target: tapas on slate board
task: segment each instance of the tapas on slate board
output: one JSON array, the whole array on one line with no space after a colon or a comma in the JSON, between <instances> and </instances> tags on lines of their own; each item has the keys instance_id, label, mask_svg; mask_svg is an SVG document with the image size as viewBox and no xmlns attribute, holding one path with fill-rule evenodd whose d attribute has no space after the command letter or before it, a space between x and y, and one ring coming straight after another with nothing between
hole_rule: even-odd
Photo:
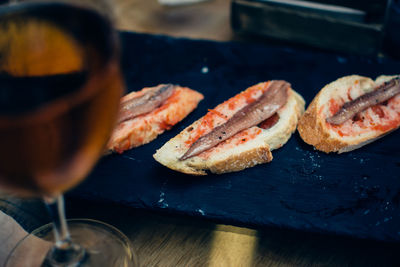
<instances>
[{"instance_id":1,"label":"tapas on slate board","mask_svg":"<svg viewBox=\"0 0 400 267\"><path fill-rule=\"evenodd\" d=\"M137 148L104 157L87 180L72 192L69 196L114 203L127 206L204 217L222 222L255 227L277 226L316 232L325 232L392 241L400 241L400 201L399 152L398 131L367 146L344 154L328 154L315 150L344 152L397 127L399 121L393 116L397 112L399 83L397 77L382 77L375 81L368 78L349 74L358 73L364 76L376 77L382 73L393 74L399 69L400 63L389 59L373 59L324 53L295 48L179 39L161 36L121 33L124 51L122 64L128 89L136 92L146 86L167 83L188 86L204 95L204 100L184 120L152 142ZM295 89L310 105L300 121L300 137L296 131L292 138L268 143L269 148L281 148L276 151L272 162L237 172L198 178L169 170L152 159L154 152L169 140L183 135L187 138L173 144L180 148L179 153L171 152L177 164L187 161L192 168L198 159L204 162L205 144L224 139L212 147L208 156L213 157L233 139L234 148L246 147L252 143L251 136L280 127L287 115L283 111L295 93L290 88ZM253 120L248 117L259 112L262 106L279 106L270 117ZM299 108L294 103L291 108L299 110L294 116L296 122L302 112L301 97L296 95ZM256 150L264 162L270 161L268 149ZM240 105L219 104L236 94L243 97L233 98ZM315 95L325 84L343 76L349 76L330 84L311 102ZM265 128L261 125L277 114L279 119ZM337 123L348 112L354 112L345 122ZM241 139L234 136L244 132L248 134ZM368 134L366 130L375 130L374 135ZM250 125L244 130L237 125ZM375 127L378 120L384 127ZM238 111L246 111L240 117ZM266 94L269 100L262 100ZM216 125L223 125L213 131ZM270 80L275 82L257 83Z\"/></svg>"}]
</instances>

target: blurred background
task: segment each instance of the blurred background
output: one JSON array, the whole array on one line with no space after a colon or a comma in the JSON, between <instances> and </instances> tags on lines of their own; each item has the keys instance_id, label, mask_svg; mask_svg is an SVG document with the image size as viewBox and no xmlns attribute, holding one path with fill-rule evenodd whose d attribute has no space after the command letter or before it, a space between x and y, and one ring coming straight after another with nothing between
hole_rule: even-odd
<instances>
[{"instance_id":1,"label":"blurred background","mask_svg":"<svg viewBox=\"0 0 400 267\"><path fill-rule=\"evenodd\" d=\"M179 37L225 41L236 40L258 42L282 42L347 53L364 55L373 57L385 55L400 57L399 49L400 37L396 34L400 24L400 0L244 0L109 0L109 4L113 7L118 28L123 30L156 34L164 34ZM9 1L0 0L1 4Z\"/></svg>"},{"instance_id":2,"label":"blurred background","mask_svg":"<svg viewBox=\"0 0 400 267\"><path fill-rule=\"evenodd\" d=\"M169 0L110 0L115 8L118 27L123 30L171 35L173 36L217 40L222 41L235 40L265 42L286 42L334 51L372 56L387 54L398 57L400 54L397 48L400 43L396 30L400 25L400 0L313 0L309 1L291 0Z\"/></svg>"}]
</instances>

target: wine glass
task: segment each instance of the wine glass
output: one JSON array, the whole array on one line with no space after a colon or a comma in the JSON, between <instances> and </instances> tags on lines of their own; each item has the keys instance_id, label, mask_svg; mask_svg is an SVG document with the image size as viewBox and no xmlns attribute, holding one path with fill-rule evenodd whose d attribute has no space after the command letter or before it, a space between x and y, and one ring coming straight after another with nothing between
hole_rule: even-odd
<instances>
[{"instance_id":1,"label":"wine glass","mask_svg":"<svg viewBox=\"0 0 400 267\"><path fill-rule=\"evenodd\" d=\"M93 220L73 220L67 225L64 213L63 192L75 186L85 178L100 156L114 126L123 87L123 82L119 62L119 47L118 36L106 14L92 8L100 0L92 1L81 0L72 5L69 1L37 1L14 3L0 8L0 187L26 196L39 196L44 199L54 223L39 228L20 242L8 259L6 266L136 266L136 260L129 241L123 234L113 227Z\"/></svg>"}]
</instances>

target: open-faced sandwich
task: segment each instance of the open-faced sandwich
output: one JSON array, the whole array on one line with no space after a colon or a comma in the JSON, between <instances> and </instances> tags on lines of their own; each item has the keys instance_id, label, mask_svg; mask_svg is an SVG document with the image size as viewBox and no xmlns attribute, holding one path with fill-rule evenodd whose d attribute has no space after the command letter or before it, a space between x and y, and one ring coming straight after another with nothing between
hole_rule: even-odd
<instances>
[{"instance_id":1,"label":"open-faced sandwich","mask_svg":"<svg viewBox=\"0 0 400 267\"><path fill-rule=\"evenodd\" d=\"M193 175L207 175L206 170L216 173L233 172L271 161L272 157L271 151L280 147L285 144L295 130L299 118L304 110L304 99L292 89L289 83L282 81L269 81L252 86L209 111L206 115L189 126L159 149L154 155L155 159L162 164L174 170Z\"/></svg>"},{"instance_id":2,"label":"open-faced sandwich","mask_svg":"<svg viewBox=\"0 0 400 267\"><path fill-rule=\"evenodd\" d=\"M131 93L122 97L118 122L107 145L107 150L121 153L126 150L148 143L153 140L160 134L169 129L183 119L196 108L198 104L203 98L203 94L188 88L170 84L162 84L155 87L144 88L140 91Z\"/></svg>"},{"instance_id":3,"label":"open-faced sandwich","mask_svg":"<svg viewBox=\"0 0 400 267\"><path fill-rule=\"evenodd\" d=\"M400 126L400 80L399 76L380 76L374 81L369 78L356 75L341 78L325 86L317 95L311 103L299 122L298 130L303 140L317 149L326 152L337 152L339 153L351 151L369 143L396 129Z\"/></svg>"}]
</instances>

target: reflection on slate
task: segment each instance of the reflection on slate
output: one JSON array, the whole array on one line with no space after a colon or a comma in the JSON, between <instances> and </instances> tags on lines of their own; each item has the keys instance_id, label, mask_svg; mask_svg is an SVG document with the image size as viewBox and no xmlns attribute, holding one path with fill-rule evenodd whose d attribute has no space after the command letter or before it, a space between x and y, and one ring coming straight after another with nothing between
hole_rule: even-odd
<instances>
[{"instance_id":1,"label":"reflection on slate","mask_svg":"<svg viewBox=\"0 0 400 267\"><path fill-rule=\"evenodd\" d=\"M122 33L123 55L123 64L128 92L161 83L175 83L190 87L203 93L205 97L197 109L183 121L151 143L119 155L112 155L104 157L87 180L67 196L133 207L201 217L224 223L256 227L275 226L308 231L341 234L381 240L400 241L400 131L395 132L361 149L341 155L320 153L304 143L296 132L284 147L273 152L274 158L272 162L239 172L221 175L210 175L206 177L193 177L172 171L158 164L152 157L155 150L195 120L204 115L207 110L257 82L273 79L284 79L290 82L295 90L303 95L308 104L319 90L326 84L342 76L358 73L370 77L399 72L400 62L384 59L376 61L359 57L343 56L293 48L233 43L220 43L208 41L199 41L130 33Z\"/></svg>"}]
</instances>

